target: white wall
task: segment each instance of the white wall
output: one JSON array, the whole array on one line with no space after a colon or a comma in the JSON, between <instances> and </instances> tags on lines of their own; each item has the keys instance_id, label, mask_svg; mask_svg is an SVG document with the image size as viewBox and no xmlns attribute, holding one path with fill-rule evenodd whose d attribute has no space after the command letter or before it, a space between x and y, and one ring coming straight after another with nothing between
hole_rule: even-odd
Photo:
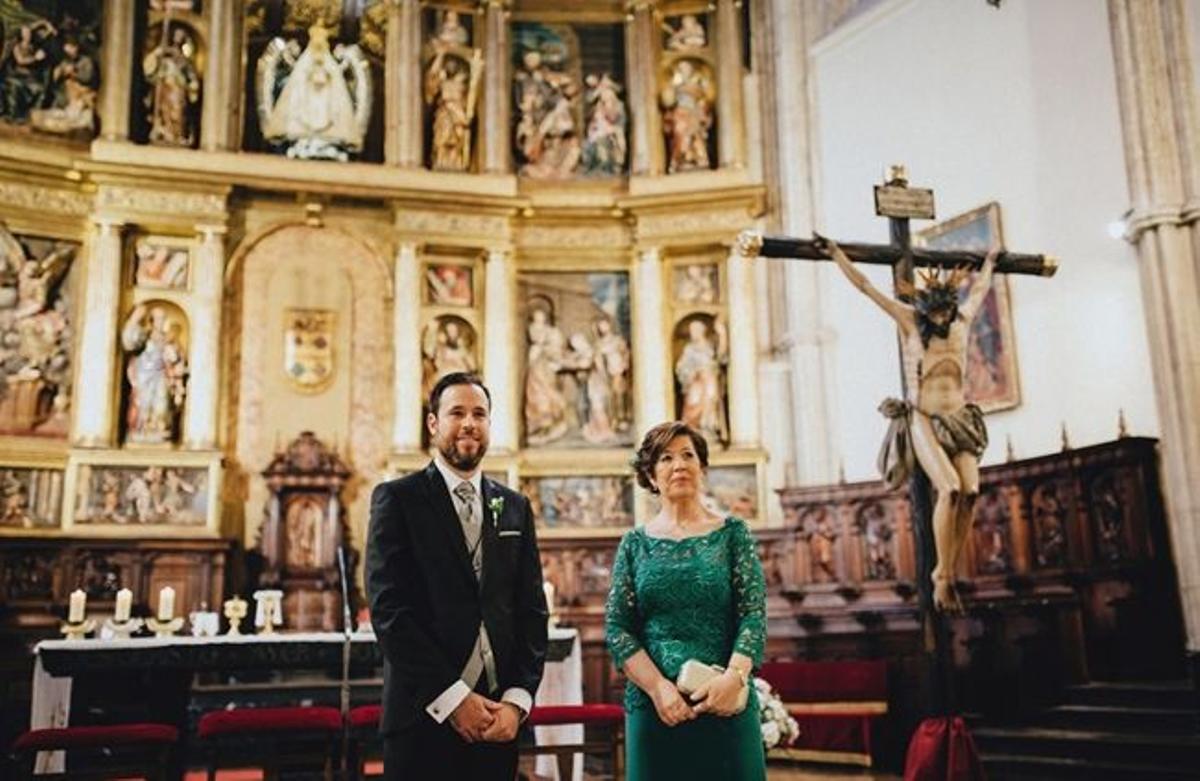
<instances>
[{"instance_id":1,"label":"white wall","mask_svg":"<svg viewBox=\"0 0 1200 781\"><path fill-rule=\"evenodd\" d=\"M1156 435L1158 429L1136 261L1131 246L1108 235L1107 226L1129 208L1106 4L1092 0L1006 0L998 10L979 0L891 0L831 35L814 49L812 58L818 229L842 240L887 242L887 221L873 215L872 189L889 163L907 163L911 184L934 188L939 218L947 218L994 200L999 203L1007 248L1058 255L1062 267L1054 279L1016 277L1010 284L1023 403L1018 408L988 416L992 440L984 463L1003 461L1009 435L1019 458L1058 451L1060 424L1065 421L1074 447L1113 439L1122 407L1132 434ZM832 294L826 314L835 330L836 409L830 414L848 479L876 477L874 459L886 425L874 409L885 395L899 395L895 332L887 319L845 282L833 266L822 267ZM870 275L879 286L890 290L890 273L881 268ZM913 222L914 232L929 223Z\"/></svg>"}]
</instances>

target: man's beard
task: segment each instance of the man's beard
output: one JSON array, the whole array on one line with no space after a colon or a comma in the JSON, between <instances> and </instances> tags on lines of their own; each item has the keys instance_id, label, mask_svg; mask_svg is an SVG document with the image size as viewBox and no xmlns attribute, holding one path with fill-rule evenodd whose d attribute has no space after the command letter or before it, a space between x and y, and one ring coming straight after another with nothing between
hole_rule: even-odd
<instances>
[{"instance_id":1,"label":"man's beard","mask_svg":"<svg viewBox=\"0 0 1200 781\"><path fill-rule=\"evenodd\" d=\"M458 440L452 440L446 445L439 445L438 450L449 465L463 472L472 472L480 463L487 450L487 443L483 440L475 440L478 449L472 454L466 454L458 451Z\"/></svg>"}]
</instances>

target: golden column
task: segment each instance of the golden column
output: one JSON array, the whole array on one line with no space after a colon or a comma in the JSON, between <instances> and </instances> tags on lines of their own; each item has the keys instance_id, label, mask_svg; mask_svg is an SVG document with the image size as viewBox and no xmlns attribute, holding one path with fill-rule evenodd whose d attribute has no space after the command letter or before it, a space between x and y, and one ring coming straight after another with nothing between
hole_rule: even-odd
<instances>
[{"instance_id":1,"label":"golden column","mask_svg":"<svg viewBox=\"0 0 1200 781\"><path fill-rule=\"evenodd\" d=\"M657 74L659 43L655 20L655 5L653 0L633 0L628 3L625 29L626 61L629 102L632 126L631 141L631 174L643 176L662 174L664 169L664 155L661 120L657 97Z\"/></svg>"},{"instance_id":2,"label":"golden column","mask_svg":"<svg viewBox=\"0 0 1200 781\"><path fill-rule=\"evenodd\" d=\"M724 167L742 168L745 163L745 150L741 35L740 0L717 0L715 19L715 38L718 62L717 82L718 146L719 166Z\"/></svg>"},{"instance_id":3,"label":"golden column","mask_svg":"<svg viewBox=\"0 0 1200 781\"><path fill-rule=\"evenodd\" d=\"M728 313L729 358L728 383L728 405L731 443L732 447L755 448L760 445L759 399L754 264L753 258L744 256L735 249L727 256L726 263L729 296Z\"/></svg>"},{"instance_id":4,"label":"golden column","mask_svg":"<svg viewBox=\"0 0 1200 781\"><path fill-rule=\"evenodd\" d=\"M118 351L118 310L121 288L122 244L122 222L97 216L89 243L85 278L84 305L73 394L74 416L72 430L72 444L83 447L106 447L114 444L114 408L117 397L115 382Z\"/></svg>"},{"instance_id":5,"label":"golden column","mask_svg":"<svg viewBox=\"0 0 1200 781\"><path fill-rule=\"evenodd\" d=\"M183 444L186 449L207 450L217 446L220 388L220 361L222 296L225 260L224 237L227 229L222 225L197 225L200 240L192 272L194 305L191 310L188 389L183 430Z\"/></svg>"},{"instance_id":6,"label":"golden column","mask_svg":"<svg viewBox=\"0 0 1200 781\"><path fill-rule=\"evenodd\" d=\"M512 265L510 248L497 247L489 250L486 258L485 294L484 349L483 364L486 381L492 392L491 443L496 451L508 453L517 451L519 385L518 380L518 361L513 359L517 346L513 342L513 335L520 332L515 323L516 300L515 272Z\"/></svg>"},{"instance_id":7,"label":"golden column","mask_svg":"<svg viewBox=\"0 0 1200 781\"><path fill-rule=\"evenodd\" d=\"M243 0L206 0L210 35L208 57L204 78L204 92L200 134L200 148L206 151L234 150L240 145L242 107L243 13Z\"/></svg>"},{"instance_id":8,"label":"golden column","mask_svg":"<svg viewBox=\"0 0 1200 781\"><path fill-rule=\"evenodd\" d=\"M1200 251L1200 167L1194 153L1200 146L1196 96L1186 15L1183 0L1108 0L1129 189L1132 202L1127 237L1136 248L1141 274L1162 441L1162 457L1167 505L1189 651L1196 669L1200 672L1200 419L1196 414L1200 407Z\"/></svg>"},{"instance_id":9,"label":"golden column","mask_svg":"<svg viewBox=\"0 0 1200 781\"><path fill-rule=\"evenodd\" d=\"M632 314L634 339L633 353L634 357L635 425L639 435L651 426L675 418L671 400L673 386L669 341L663 337L667 324L664 320L665 306L663 268L660 249L656 247L641 248L636 264Z\"/></svg>"},{"instance_id":10,"label":"golden column","mask_svg":"<svg viewBox=\"0 0 1200 781\"><path fill-rule=\"evenodd\" d=\"M511 76L509 42L507 0L481 0L484 16L485 36L483 108L478 125L481 151L481 170L486 173L509 173L512 167L511 152Z\"/></svg>"},{"instance_id":11,"label":"golden column","mask_svg":"<svg viewBox=\"0 0 1200 781\"><path fill-rule=\"evenodd\" d=\"M393 390L394 394L394 413L392 447L393 453L412 453L421 449L422 413L423 408L420 318L422 281L417 243L403 240L398 247L394 263L393 332L394 370Z\"/></svg>"},{"instance_id":12,"label":"golden column","mask_svg":"<svg viewBox=\"0 0 1200 781\"><path fill-rule=\"evenodd\" d=\"M420 167L423 155L422 142L423 108L421 92L421 71L420 54L421 44L420 5L418 0L388 0L384 109L385 115L385 160L390 165L408 168Z\"/></svg>"},{"instance_id":13,"label":"golden column","mask_svg":"<svg viewBox=\"0 0 1200 781\"><path fill-rule=\"evenodd\" d=\"M108 0L103 15L103 47L101 71L102 76L99 114L101 137L107 140L123 141L128 139L132 88L132 70L135 59L129 55L134 49L134 17L136 5L134 0Z\"/></svg>"}]
</instances>

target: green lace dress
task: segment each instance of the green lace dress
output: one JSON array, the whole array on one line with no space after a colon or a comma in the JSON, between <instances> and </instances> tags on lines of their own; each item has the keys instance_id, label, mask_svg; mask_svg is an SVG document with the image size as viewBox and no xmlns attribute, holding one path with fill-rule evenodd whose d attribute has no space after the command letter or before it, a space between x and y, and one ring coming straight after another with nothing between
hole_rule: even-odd
<instances>
[{"instance_id":1,"label":"green lace dress","mask_svg":"<svg viewBox=\"0 0 1200 781\"><path fill-rule=\"evenodd\" d=\"M664 676L674 681L683 663L690 658L724 666L734 650L760 664L765 642L765 581L752 534L742 520L730 517L718 528L705 535L679 540L656 538L637 528L623 536L616 555L606 609L606 637L609 651L618 670L636 652L644 649ZM765 761L757 701L752 686L748 706L733 717L705 715L671 728L660 721L648 695L629 681L625 694L627 771L628 781L667 781L671 779L738 781L765 780Z\"/></svg>"}]
</instances>

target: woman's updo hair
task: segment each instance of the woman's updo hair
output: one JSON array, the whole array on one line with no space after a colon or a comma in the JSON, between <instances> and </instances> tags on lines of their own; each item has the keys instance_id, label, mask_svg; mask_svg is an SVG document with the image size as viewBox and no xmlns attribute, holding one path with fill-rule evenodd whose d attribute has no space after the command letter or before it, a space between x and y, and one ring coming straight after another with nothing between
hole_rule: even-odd
<instances>
[{"instance_id":1,"label":"woman's updo hair","mask_svg":"<svg viewBox=\"0 0 1200 781\"><path fill-rule=\"evenodd\" d=\"M670 421L656 425L646 433L631 463L634 470L638 485L654 494L659 494L659 489L654 485L653 478L655 465L663 452L672 441L680 436L686 436L690 438L702 468L708 468L708 446L704 437L693 428L680 421Z\"/></svg>"}]
</instances>

